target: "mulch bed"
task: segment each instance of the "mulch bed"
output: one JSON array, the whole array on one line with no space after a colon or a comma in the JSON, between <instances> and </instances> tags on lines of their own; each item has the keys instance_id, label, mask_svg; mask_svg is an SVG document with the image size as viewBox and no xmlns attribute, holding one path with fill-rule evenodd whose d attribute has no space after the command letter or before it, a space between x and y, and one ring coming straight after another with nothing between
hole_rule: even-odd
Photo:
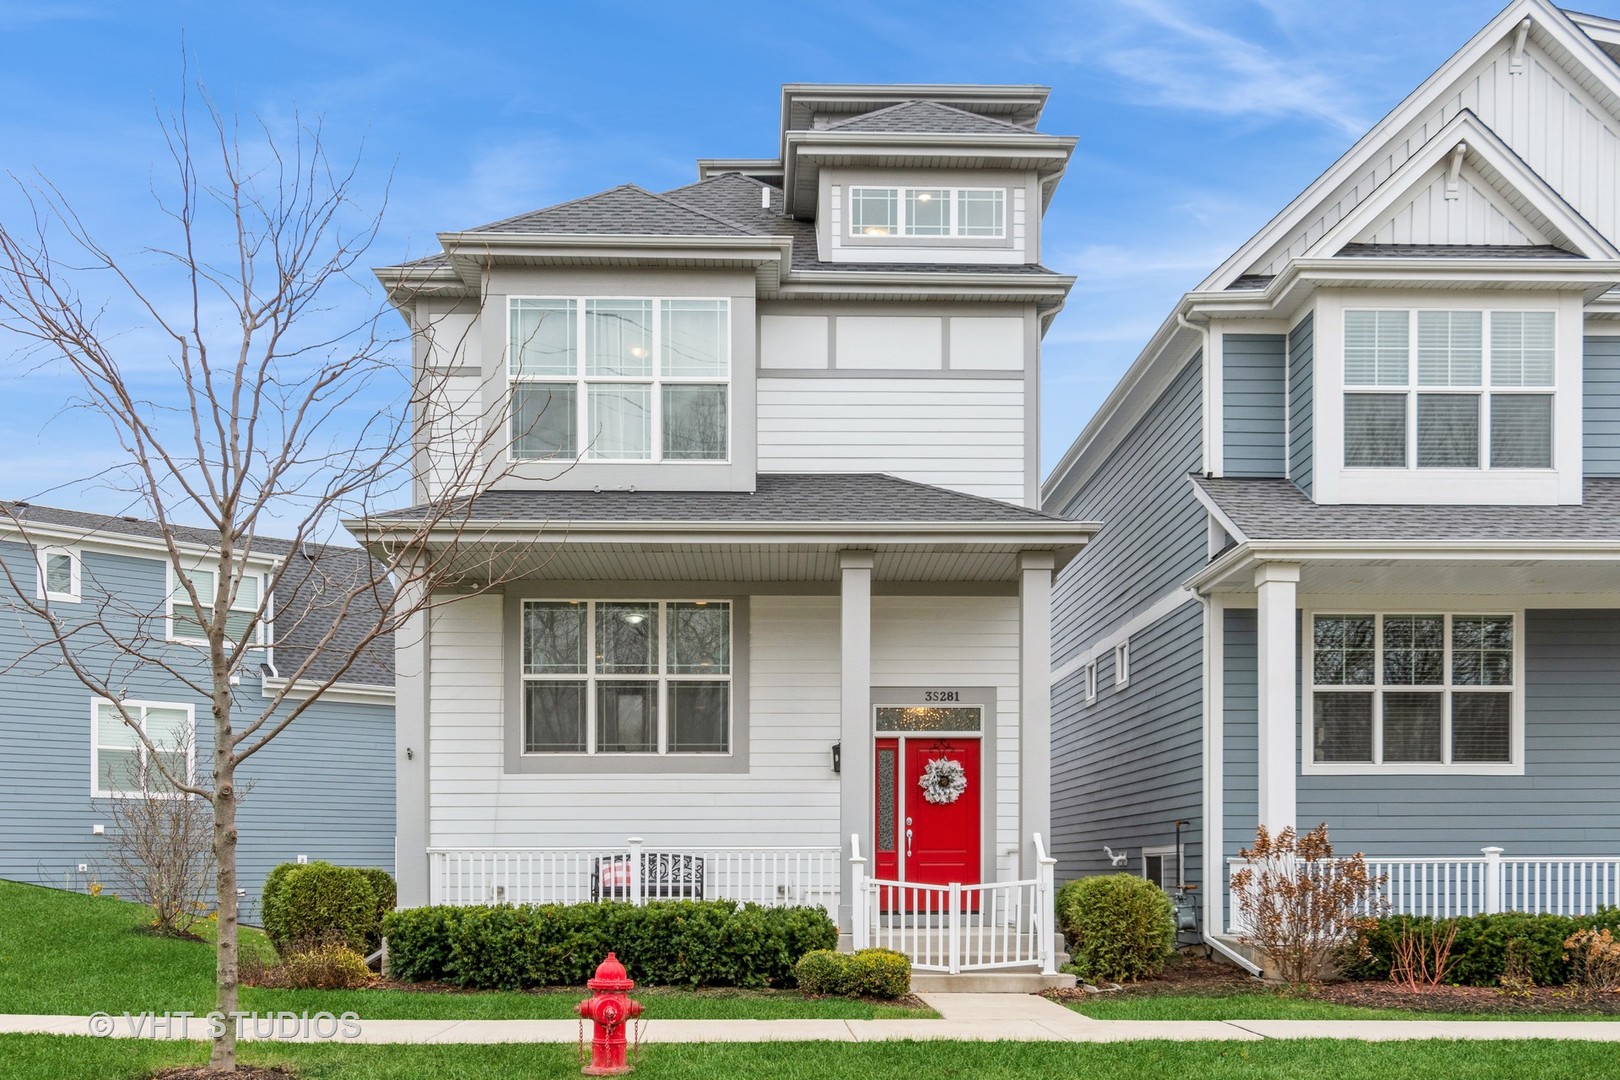
<instances>
[{"instance_id":1,"label":"mulch bed","mask_svg":"<svg viewBox=\"0 0 1620 1080\"><path fill-rule=\"evenodd\" d=\"M212 1071L206 1066L192 1066L165 1068L150 1074L150 1080L217 1080L227 1076L234 1080L294 1080L296 1073L283 1068L238 1064L236 1072L228 1074Z\"/></svg>"},{"instance_id":2,"label":"mulch bed","mask_svg":"<svg viewBox=\"0 0 1620 1080\"><path fill-rule=\"evenodd\" d=\"M1340 981L1297 992L1250 976L1233 965L1189 954L1180 954L1168 963L1160 977L1127 984L1120 990L1102 994L1088 992L1081 987L1048 991L1045 996L1060 1002L1093 1001L1115 996L1193 995L1215 997L1263 993L1294 994L1339 1005L1427 1013L1473 1014L1495 1016L1575 1015L1620 1016L1620 993L1584 995L1570 987L1538 987L1511 995L1498 988L1444 986L1415 992L1389 982Z\"/></svg>"}]
</instances>

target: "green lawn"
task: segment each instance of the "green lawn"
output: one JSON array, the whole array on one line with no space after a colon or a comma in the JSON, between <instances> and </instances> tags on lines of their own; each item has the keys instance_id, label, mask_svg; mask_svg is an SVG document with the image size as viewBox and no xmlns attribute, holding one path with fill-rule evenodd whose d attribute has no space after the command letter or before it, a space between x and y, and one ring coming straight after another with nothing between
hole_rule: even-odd
<instances>
[{"instance_id":1,"label":"green lawn","mask_svg":"<svg viewBox=\"0 0 1620 1080\"><path fill-rule=\"evenodd\" d=\"M1511 1013L1504 1010L1501 1014L1429 1012L1350 1006L1299 995L1282 993L1240 993L1225 995L1205 995L1172 993L1134 994L1129 993L1101 994L1085 1001L1064 1003L1087 1017L1104 1020L1430 1020L1569 1020L1616 1021L1619 1017L1578 1014Z\"/></svg>"},{"instance_id":2,"label":"green lawn","mask_svg":"<svg viewBox=\"0 0 1620 1080\"><path fill-rule=\"evenodd\" d=\"M209 944L158 938L144 932L148 916L145 908L106 897L92 897L0 880L0 1012L73 1015L106 1012L207 1011L213 1007L214 952ZM477 1019L569 1018L585 991L440 993L390 990L332 991L271 990L244 987L239 1008L250 1011L352 1011L367 1019ZM742 1018L806 1018L851 1019L936 1016L935 1012L838 999L809 999L795 992L724 990L687 991L650 989L638 992L650 1018L683 1019ZM242 930L242 951L271 956L270 945L258 931Z\"/></svg>"},{"instance_id":3,"label":"green lawn","mask_svg":"<svg viewBox=\"0 0 1620 1080\"><path fill-rule=\"evenodd\" d=\"M823 1043L728 1044L651 1046L643 1049L637 1074L651 1080L696 1080L722 1076L769 1077L773 1080L855 1080L895 1076L983 1080L1009 1080L1050 1076L1118 1076L1144 1080L1388 1080L1392 1077L1443 1076L1448 1080L1533 1080L1616 1075L1615 1049L1607 1044L1545 1041L1352 1043L1313 1040L1248 1043L1185 1043L1145 1042L1110 1044L897 1042L861 1044ZM416 1046L281 1045L244 1047L243 1061L292 1066L303 1080L558 1080L579 1075L575 1047L550 1045ZM8 1080L51 1080L92 1075L99 1080L136 1080L159 1066L204 1061L204 1047L75 1037L0 1035L0 1058Z\"/></svg>"}]
</instances>

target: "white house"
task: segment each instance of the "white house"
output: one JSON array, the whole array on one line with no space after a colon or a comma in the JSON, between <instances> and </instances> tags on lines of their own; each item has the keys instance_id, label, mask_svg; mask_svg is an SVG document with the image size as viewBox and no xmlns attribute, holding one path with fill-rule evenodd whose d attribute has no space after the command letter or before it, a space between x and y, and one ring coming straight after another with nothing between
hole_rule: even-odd
<instances>
[{"instance_id":1,"label":"white house","mask_svg":"<svg viewBox=\"0 0 1620 1080\"><path fill-rule=\"evenodd\" d=\"M1328 824L1339 847L1368 853L1394 911L1444 915L1504 909L1581 912L1620 901L1620 139L1620 21L1566 12L1543 0L1514 0L1170 312L1156 335L1044 484L1044 507L1105 526L1064 575L1055 602L1054 831L1065 874L1103 868L1105 845L1165 884L1200 883L1207 930L1227 929L1226 873L1256 829Z\"/></svg>"},{"instance_id":2,"label":"white house","mask_svg":"<svg viewBox=\"0 0 1620 1080\"><path fill-rule=\"evenodd\" d=\"M1040 340L1074 280L1041 265L1041 219L1076 142L1036 130L1047 90L1030 86L785 86L777 156L700 162L697 183L659 194L630 185L441 237L441 255L376 271L416 334L415 368L437 388L423 408L416 502L467 498L457 529L421 553L454 578L499 579L496 592L446 602L398 645L398 869L401 903L588 899L594 895L699 895L827 905L860 941L942 920L1020 921L1027 955L935 956L911 940L918 967L1051 961L1049 878L1040 843L1047 830L1051 583L1095 529L1040 510L1036 449ZM351 523L378 550L416 507ZM475 490L449 490L443 478L470 455L489 470Z\"/></svg>"}]
</instances>

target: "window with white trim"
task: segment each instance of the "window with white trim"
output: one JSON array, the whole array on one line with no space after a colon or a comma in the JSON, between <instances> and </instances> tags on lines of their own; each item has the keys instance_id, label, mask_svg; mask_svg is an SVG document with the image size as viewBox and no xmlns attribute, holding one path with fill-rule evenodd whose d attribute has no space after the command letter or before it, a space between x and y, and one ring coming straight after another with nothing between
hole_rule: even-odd
<instances>
[{"instance_id":1,"label":"window with white trim","mask_svg":"<svg viewBox=\"0 0 1620 1080\"><path fill-rule=\"evenodd\" d=\"M898 188L851 187L849 197L850 235L872 237L1001 238L1005 236L1005 190L997 188L910 187Z\"/></svg>"},{"instance_id":2,"label":"window with white trim","mask_svg":"<svg viewBox=\"0 0 1620 1080\"><path fill-rule=\"evenodd\" d=\"M1123 688L1128 685L1130 677L1130 650L1129 639L1116 645L1114 652L1115 670L1114 681L1116 688Z\"/></svg>"},{"instance_id":3,"label":"window with white trim","mask_svg":"<svg viewBox=\"0 0 1620 1080\"><path fill-rule=\"evenodd\" d=\"M1317 766L1385 766L1414 771L1517 765L1515 701L1519 632L1514 614L1320 614L1312 616L1310 632L1310 763Z\"/></svg>"},{"instance_id":4,"label":"window with white trim","mask_svg":"<svg viewBox=\"0 0 1620 1080\"><path fill-rule=\"evenodd\" d=\"M1352 469L1549 469L1553 467L1553 407L1556 388L1556 313L1550 310L1347 310L1344 315L1344 466Z\"/></svg>"},{"instance_id":5,"label":"window with white trim","mask_svg":"<svg viewBox=\"0 0 1620 1080\"><path fill-rule=\"evenodd\" d=\"M79 603L81 598L81 557L76 550L57 547L43 547L36 550L38 580L36 594L38 599L55 602Z\"/></svg>"},{"instance_id":6,"label":"window with white trim","mask_svg":"<svg viewBox=\"0 0 1620 1080\"><path fill-rule=\"evenodd\" d=\"M732 697L732 605L725 601L578 601L524 600L521 613L522 752L526 754L728 754L731 749Z\"/></svg>"},{"instance_id":7,"label":"window with white trim","mask_svg":"<svg viewBox=\"0 0 1620 1080\"><path fill-rule=\"evenodd\" d=\"M508 302L510 457L515 460L584 459L590 461L725 461L729 454L730 317L727 299L579 298L512 297Z\"/></svg>"},{"instance_id":8,"label":"window with white trim","mask_svg":"<svg viewBox=\"0 0 1620 1080\"><path fill-rule=\"evenodd\" d=\"M1142 876L1167 891L1179 888L1177 850L1175 845L1164 846L1144 847L1142 851Z\"/></svg>"},{"instance_id":9,"label":"window with white trim","mask_svg":"<svg viewBox=\"0 0 1620 1080\"><path fill-rule=\"evenodd\" d=\"M1084 666L1084 679L1085 699L1088 704L1094 702L1097 696L1097 661L1091 661Z\"/></svg>"},{"instance_id":10,"label":"window with white trim","mask_svg":"<svg viewBox=\"0 0 1620 1080\"><path fill-rule=\"evenodd\" d=\"M217 567L195 567L184 574L202 607L192 605L191 596L171 566L169 574L173 585L170 591L169 620L169 637L174 640L206 642L205 624L212 620L212 608L207 602L215 597ZM243 572L236 584L226 620L227 639L238 639L247 630L259 609L263 579L258 572ZM262 620L254 635L255 641L263 642L264 626Z\"/></svg>"},{"instance_id":11,"label":"window with white trim","mask_svg":"<svg viewBox=\"0 0 1620 1080\"><path fill-rule=\"evenodd\" d=\"M124 710L152 743L163 766L155 764L152 753L110 700L97 698L92 703L92 793L99 796L173 795L175 788L163 771L189 785L194 782L195 757L194 750L195 718L192 705L141 701L123 701Z\"/></svg>"}]
</instances>

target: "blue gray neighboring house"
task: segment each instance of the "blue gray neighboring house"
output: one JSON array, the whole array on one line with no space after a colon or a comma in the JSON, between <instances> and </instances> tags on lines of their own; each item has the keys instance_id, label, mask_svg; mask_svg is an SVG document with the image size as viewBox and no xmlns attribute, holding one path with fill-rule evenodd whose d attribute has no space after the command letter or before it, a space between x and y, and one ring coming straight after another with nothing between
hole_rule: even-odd
<instances>
[{"instance_id":1,"label":"blue gray neighboring house","mask_svg":"<svg viewBox=\"0 0 1620 1080\"><path fill-rule=\"evenodd\" d=\"M0 580L0 848L0 878L84 892L95 884L117 891L107 855L110 789L131 771L113 766L127 758L132 737L117 721L99 725L95 697L63 663L40 618L6 598L14 587L50 595L50 608L67 628L103 619L112 633L169 636L168 660L205 676L202 650L180 638L170 564L152 522L11 503L0 517L0 556L10 576ZM256 921L264 878L275 864L301 858L393 870L395 829L393 651L391 638L368 644L352 668L286 730L244 764L238 864L246 922ZM358 549L260 540L254 550L270 558L300 560L296 573L284 574L272 602L276 617L260 664L245 666L237 689L242 715L252 715L318 642L332 621L322 598L333 594L323 584L370 568ZM175 737L192 727L196 775L205 779L212 751L209 703L165 671L130 670L118 680L125 701L141 703L153 739ZM106 667L111 651L85 632L81 660ZM200 553L206 549L207 533L179 528L178 539ZM334 673L331 662L310 664L307 676L318 678Z\"/></svg>"},{"instance_id":2,"label":"blue gray neighboring house","mask_svg":"<svg viewBox=\"0 0 1620 1080\"><path fill-rule=\"evenodd\" d=\"M1060 879L1121 868L1191 892L1206 935L1227 949L1235 922L1225 883L1256 828L1328 826L1339 851L1365 851L1394 911L1443 915L1509 909L1578 912L1620 902L1620 209L1612 179L1620 162L1620 22L1516 0L1195 290L1185 295L1044 484L1043 509L1103 526L1054 589L1052 816Z\"/></svg>"}]
</instances>

